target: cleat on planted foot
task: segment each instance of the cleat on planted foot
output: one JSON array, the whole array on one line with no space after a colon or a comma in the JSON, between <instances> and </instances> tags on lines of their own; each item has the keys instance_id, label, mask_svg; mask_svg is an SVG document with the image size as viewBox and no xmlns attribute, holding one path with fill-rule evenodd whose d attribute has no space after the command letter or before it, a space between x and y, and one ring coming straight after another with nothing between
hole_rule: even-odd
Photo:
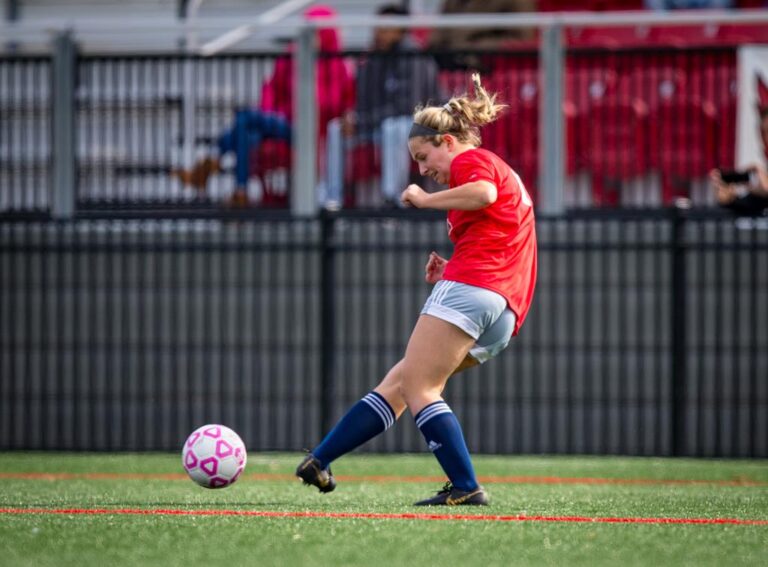
<instances>
[{"instance_id":1,"label":"cleat on planted foot","mask_svg":"<svg viewBox=\"0 0 768 567\"><path fill-rule=\"evenodd\" d=\"M471 491L464 491L456 488L449 482L433 497L413 503L416 506L423 506L444 505L448 506L467 505L488 505L489 501L486 493L481 486Z\"/></svg>"}]
</instances>

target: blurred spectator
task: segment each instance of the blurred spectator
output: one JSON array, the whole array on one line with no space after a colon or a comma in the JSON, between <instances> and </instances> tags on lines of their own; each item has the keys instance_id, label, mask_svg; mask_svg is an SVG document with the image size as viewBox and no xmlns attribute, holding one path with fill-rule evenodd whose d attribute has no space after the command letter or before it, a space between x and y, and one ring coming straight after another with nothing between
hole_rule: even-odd
<instances>
[{"instance_id":1,"label":"blurred spectator","mask_svg":"<svg viewBox=\"0 0 768 567\"><path fill-rule=\"evenodd\" d=\"M333 208L342 204L345 176L345 157L348 153L371 145L381 149L381 196L388 202L399 203L399 196L408 184L411 167L411 158L408 152L407 141L414 108L418 104L425 104L438 96L437 69L432 59L415 53L416 47L404 28L377 27L374 31L371 55L359 67L356 82L356 105L354 111L347 112L341 119L332 120L328 128L328 169L326 207ZM380 8L376 13L383 16L408 15L408 11L396 5L388 5Z\"/></svg>"},{"instance_id":2,"label":"blurred spectator","mask_svg":"<svg viewBox=\"0 0 768 567\"><path fill-rule=\"evenodd\" d=\"M710 178L718 204L740 215L759 215L768 209L768 170L764 167L755 165L742 172L735 172L744 175L744 179L732 180L728 179L734 172L723 172L714 169L710 174Z\"/></svg>"},{"instance_id":3,"label":"blurred spectator","mask_svg":"<svg viewBox=\"0 0 768 567\"><path fill-rule=\"evenodd\" d=\"M289 55L277 58L272 77L264 84L259 107L236 110L234 124L220 135L213 154L199 161L189 170L182 170L173 172L184 183L204 192L210 175L221 170L221 158L231 152L235 157L235 190L229 202L234 206L244 206L248 204L247 186L253 157L262 141L270 139L290 141L295 89L294 58ZM329 121L344 114L354 103L354 81L341 57L322 57L317 59L316 72L319 148L323 148ZM318 29L318 49L326 55L340 52L339 35L337 29ZM328 18L336 14L331 7L317 5L305 11L305 18L312 20ZM323 170L324 152L319 151L321 172Z\"/></svg>"},{"instance_id":4,"label":"blurred spectator","mask_svg":"<svg viewBox=\"0 0 768 567\"><path fill-rule=\"evenodd\" d=\"M494 50L502 48L510 41L533 39L535 30L518 28L484 28L445 28L433 30L428 46L430 50L442 51L447 50L453 51ZM536 12L536 0L444 0L441 13L446 14ZM482 66L480 58L476 55L463 53L437 54L436 58L441 68L450 69L475 69L480 70Z\"/></svg>"},{"instance_id":5,"label":"blurred spectator","mask_svg":"<svg viewBox=\"0 0 768 567\"><path fill-rule=\"evenodd\" d=\"M710 171L710 178L718 204L735 212L742 215L758 215L768 211L768 170L764 165L754 164L744 170L737 172L724 172L717 170ZM764 155L768 164L768 91L761 81L758 81L759 100L758 104L759 122L759 131L763 146Z\"/></svg>"}]
</instances>

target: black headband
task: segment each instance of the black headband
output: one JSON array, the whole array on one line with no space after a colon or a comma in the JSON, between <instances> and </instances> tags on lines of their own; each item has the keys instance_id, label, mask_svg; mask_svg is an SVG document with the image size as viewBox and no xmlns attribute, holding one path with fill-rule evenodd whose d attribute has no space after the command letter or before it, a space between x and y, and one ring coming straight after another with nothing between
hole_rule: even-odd
<instances>
[{"instance_id":1,"label":"black headband","mask_svg":"<svg viewBox=\"0 0 768 567\"><path fill-rule=\"evenodd\" d=\"M432 128L417 123L413 123L408 136L409 139L416 137L425 136L434 136L442 134L442 132Z\"/></svg>"}]
</instances>

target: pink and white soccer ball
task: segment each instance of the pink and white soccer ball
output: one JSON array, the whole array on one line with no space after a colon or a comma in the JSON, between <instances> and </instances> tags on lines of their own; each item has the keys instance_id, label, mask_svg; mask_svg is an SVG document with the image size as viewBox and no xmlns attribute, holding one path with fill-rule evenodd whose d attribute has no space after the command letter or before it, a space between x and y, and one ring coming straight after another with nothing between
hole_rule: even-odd
<instances>
[{"instance_id":1,"label":"pink and white soccer ball","mask_svg":"<svg viewBox=\"0 0 768 567\"><path fill-rule=\"evenodd\" d=\"M182 454L182 463L190 478L198 484L207 488L222 488L233 484L240 476L245 468L247 457L245 446L242 440L231 428L218 424L208 424L197 429L191 433L184 444Z\"/></svg>"}]
</instances>

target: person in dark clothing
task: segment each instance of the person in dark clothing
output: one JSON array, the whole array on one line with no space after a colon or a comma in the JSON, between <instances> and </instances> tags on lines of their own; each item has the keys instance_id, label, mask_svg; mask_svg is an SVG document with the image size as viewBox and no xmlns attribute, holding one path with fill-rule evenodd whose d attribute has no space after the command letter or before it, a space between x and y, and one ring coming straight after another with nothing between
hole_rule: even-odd
<instances>
[{"instance_id":1,"label":"person in dark clothing","mask_svg":"<svg viewBox=\"0 0 768 567\"><path fill-rule=\"evenodd\" d=\"M754 216L764 214L768 209L768 171L764 166L754 165L743 172L743 179L731 181L728 176L724 179L721 170L713 170L710 174L710 180L713 187L718 204L722 207L730 210L739 215L746 216Z\"/></svg>"},{"instance_id":2,"label":"person in dark clothing","mask_svg":"<svg viewBox=\"0 0 768 567\"><path fill-rule=\"evenodd\" d=\"M440 67L447 70L462 69L485 70L486 60L472 51L494 51L503 50L506 45L511 42L530 40L536 36L533 28L484 28L443 28L434 30L429 37L428 49L437 52L435 56ZM536 0L444 0L440 13L447 15L486 13L510 14L536 11Z\"/></svg>"},{"instance_id":3,"label":"person in dark clothing","mask_svg":"<svg viewBox=\"0 0 768 567\"><path fill-rule=\"evenodd\" d=\"M725 174L717 169L710 172L710 179L718 204L740 215L749 216L759 215L768 213L768 170L765 165L753 164L740 172L732 172ZM768 161L768 88L758 76L757 81L757 89L758 99L757 110L759 118L759 133L762 143L764 156Z\"/></svg>"},{"instance_id":4,"label":"person in dark clothing","mask_svg":"<svg viewBox=\"0 0 768 567\"><path fill-rule=\"evenodd\" d=\"M405 28L379 27L374 32L372 51L358 70L356 81L356 104L354 110L331 122L328 127L327 162L328 168L326 205L332 207L341 203L344 183L346 154L360 145L371 144L381 149L381 195L385 200L396 202L401 192L409 182L410 160L406 145L407 135L411 125L413 106L419 101L433 100L439 97L436 66L431 58L419 55ZM408 15L407 10L389 4L377 10L378 15Z\"/></svg>"}]
</instances>

